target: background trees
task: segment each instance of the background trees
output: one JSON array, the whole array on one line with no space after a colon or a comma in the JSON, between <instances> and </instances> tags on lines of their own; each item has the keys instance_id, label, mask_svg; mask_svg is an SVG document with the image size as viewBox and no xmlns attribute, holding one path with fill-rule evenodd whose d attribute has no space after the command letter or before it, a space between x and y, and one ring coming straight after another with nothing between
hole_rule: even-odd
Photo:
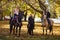
<instances>
[{"instance_id":1,"label":"background trees","mask_svg":"<svg viewBox=\"0 0 60 40\"><path fill-rule=\"evenodd\" d=\"M20 6L20 9L24 11L24 10L27 10L29 16L29 13L33 13L33 14L36 14L39 17L40 17L42 12L45 11L46 9L49 9L50 12L53 18L54 17L54 13L59 16L60 15L59 13L60 13L60 1L59 0L0 0L0 15L3 14L3 16L10 15L10 13L12 11L12 8L15 8L17 5ZM28 10L27 9L28 9ZM1 13L2 12L2 13ZM39 15L40 15L40 16Z\"/></svg>"}]
</instances>

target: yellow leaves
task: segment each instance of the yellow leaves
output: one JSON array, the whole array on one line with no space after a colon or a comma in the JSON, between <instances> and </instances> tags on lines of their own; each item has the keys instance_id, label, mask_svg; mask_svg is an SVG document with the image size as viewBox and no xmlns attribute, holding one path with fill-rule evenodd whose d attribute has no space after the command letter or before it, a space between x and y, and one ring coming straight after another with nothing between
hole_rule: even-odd
<instances>
[{"instance_id":1,"label":"yellow leaves","mask_svg":"<svg viewBox=\"0 0 60 40\"><path fill-rule=\"evenodd\" d=\"M55 4L55 10L58 15L60 12L60 8L58 4Z\"/></svg>"},{"instance_id":2,"label":"yellow leaves","mask_svg":"<svg viewBox=\"0 0 60 40\"><path fill-rule=\"evenodd\" d=\"M60 13L60 7L58 7L57 9L56 7L56 12L59 13Z\"/></svg>"}]
</instances>

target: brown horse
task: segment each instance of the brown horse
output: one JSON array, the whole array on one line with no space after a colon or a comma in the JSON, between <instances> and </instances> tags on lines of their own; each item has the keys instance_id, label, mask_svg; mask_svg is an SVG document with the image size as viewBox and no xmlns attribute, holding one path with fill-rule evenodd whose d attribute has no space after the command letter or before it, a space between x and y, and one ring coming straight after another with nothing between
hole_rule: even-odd
<instances>
[{"instance_id":1,"label":"brown horse","mask_svg":"<svg viewBox=\"0 0 60 40\"><path fill-rule=\"evenodd\" d=\"M52 32L53 35L53 22L54 24L53 19L52 21L50 17L49 19L51 24L49 24L46 18L46 15L44 15L43 18L43 25L42 23L43 29L43 35L44 33L44 27L46 27L46 34L47 36L47 31L48 29L50 34Z\"/></svg>"}]
</instances>

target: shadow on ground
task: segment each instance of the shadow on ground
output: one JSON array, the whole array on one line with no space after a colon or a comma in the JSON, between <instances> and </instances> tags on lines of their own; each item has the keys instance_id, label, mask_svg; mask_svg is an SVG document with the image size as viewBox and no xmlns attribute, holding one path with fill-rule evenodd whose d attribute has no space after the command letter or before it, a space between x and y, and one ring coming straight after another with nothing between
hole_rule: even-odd
<instances>
[{"instance_id":1,"label":"shadow on ground","mask_svg":"<svg viewBox=\"0 0 60 40\"><path fill-rule=\"evenodd\" d=\"M35 27L34 34L34 36L31 36L27 34L27 30L26 25L23 26L21 32L21 36L20 37L16 37L18 36L11 34L10 36L9 31L9 26L8 21L6 24L6 20L5 22L0 22L0 40L60 40L60 35L57 35L56 34L52 35L42 35L42 28L38 27L40 26ZM58 34L60 33L60 29L59 31L60 28L57 28L54 27L54 34L56 32L58 32ZM57 29L57 31L55 30Z\"/></svg>"},{"instance_id":2,"label":"shadow on ground","mask_svg":"<svg viewBox=\"0 0 60 40\"><path fill-rule=\"evenodd\" d=\"M0 40L60 40L60 36L58 35L45 35L34 33L34 36L27 35L27 34L24 30L21 32L21 36L19 37L16 36L12 34L10 36L9 31L9 29L7 28L0 28Z\"/></svg>"}]
</instances>

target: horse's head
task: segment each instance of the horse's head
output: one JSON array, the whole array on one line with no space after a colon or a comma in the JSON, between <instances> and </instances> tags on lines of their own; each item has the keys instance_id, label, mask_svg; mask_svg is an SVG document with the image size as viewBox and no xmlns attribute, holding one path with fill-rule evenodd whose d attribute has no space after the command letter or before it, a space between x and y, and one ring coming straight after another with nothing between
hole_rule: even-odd
<instances>
[{"instance_id":1,"label":"horse's head","mask_svg":"<svg viewBox=\"0 0 60 40\"><path fill-rule=\"evenodd\" d=\"M46 15L45 14L43 18L46 19Z\"/></svg>"}]
</instances>

